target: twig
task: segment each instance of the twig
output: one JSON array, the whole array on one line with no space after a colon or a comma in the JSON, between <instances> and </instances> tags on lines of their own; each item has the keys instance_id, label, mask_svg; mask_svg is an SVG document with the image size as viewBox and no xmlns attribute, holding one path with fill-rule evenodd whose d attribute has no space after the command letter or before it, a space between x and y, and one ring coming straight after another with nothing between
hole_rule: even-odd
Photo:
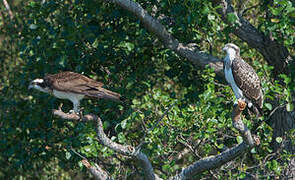
<instances>
[{"instance_id":1,"label":"twig","mask_svg":"<svg viewBox=\"0 0 295 180\"><path fill-rule=\"evenodd\" d=\"M204 158L199 160L193 164L182 170L180 174L178 174L175 176L170 178L170 180L182 179L186 179L204 171L206 171L214 169L228 162L241 155L254 146L254 142L250 132L246 126L243 123L241 119L241 114L243 110L244 106L243 107L244 103L240 106L236 105L234 105L232 114L232 118L233 126L238 129L238 130L241 134L244 140L242 143L226 150L217 155L209 157Z\"/></svg>"},{"instance_id":2,"label":"twig","mask_svg":"<svg viewBox=\"0 0 295 180\"><path fill-rule=\"evenodd\" d=\"M87 158L83 156L79 153L76 151L71 147L70 150L78 156L83 159L87 159Z\"/></svg>"},{"instance_id":3,"label":"twig","mask_svg":"<svg viewBox=\"0 0 295 180\"><path fill-rule=\"evenodd\" d=\"M111 180L113 179L109 176L107 172L102 169L102 168L95 163L95 167L90 164L86 157L82 156L81 154L76 151L71 147L70 150L80 157L80 158L84 159L81 161L82 163L90 172L95 178L95 179L100 180Z\"/></svg>"},{"instance_id":4,"label":"twig","mask_svg":"<svg viewBox=\"0 0 295 180\"><path fill-rule=\"evenodd\" d=\"M241 114L243 109L239 106L235 105L233 109L232 118L233 122L233 126L238 129L242 136L244 140L242 143L226 150L219 154L214 156L204 158L197 161L191 165L183 169L180 173L174 176L169 179L186 179L204 171L212 170L230 161L244 153L250 148L254 146L253 140L250 132L247 128L243 123L241 119ZM98 116L91 114L82 116L82 121L91 121L96 120L97 126L96 128L98 141L116 152L130 157L139 162L144 171L145 177L147 179L160 179L154 172L153 168L150 162L145 154L140 151L140 150L128 145L122 145L112 141L112 140L107 137L103 130L103 125L100 118ZM66 119L80 120L79 115L75 114L68 114L64 113L60 110L55 110L52 112L56 115ZM95 173L99 172L98 168L93 169L87 160L83 160L83 164L95 175ZM164 114L167 114L169 110L173 107L173 103L164 113L161 118L157 121L157 125L164 117ZM152 129L156 126L154 126L149 129Z\"/></svg>"},{"instance_id":5,"label":"twig","mask_svg":"<svg viewBox=\"0 0 295 180\"><path fill-rule=\"evenodd\" d=\"M142 142L136 147L136 149L140 149L142 146L143 145L147 142L144 140L147 134L153 131L162 120L167 114L170 110L175 104L175 102L171 104L170 105L165 111L155 124L150 128L146 131L145 132L142 138Z\"/></svg>"},{"instance_id":6,"label":"twig","mask_svg":"<svg viewBox=\"0 0 295 180\"><path fill-rule=\"evenodd\" d=\"M240 16L244 16L245 13L250 10L257 7L261 6L261 3L259 3L257 4L252 6L244 9L245 10L240 11L239 15L240 13Z\"/></svg>"}]
</instances>

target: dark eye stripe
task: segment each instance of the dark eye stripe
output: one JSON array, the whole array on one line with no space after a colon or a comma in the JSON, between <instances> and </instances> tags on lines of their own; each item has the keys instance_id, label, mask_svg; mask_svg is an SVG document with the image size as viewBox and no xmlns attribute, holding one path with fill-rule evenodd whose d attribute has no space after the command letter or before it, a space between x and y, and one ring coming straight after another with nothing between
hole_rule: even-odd
<instances>
[{"instance_id":1,"label":"dark eye stripe","mask_svg":"<svg viewBox=\"0 0 295 180\"><path fill-rule=\"evenodd\" d=\"M233 48L235 51L239 51L237 48L231 45L228 45L229 48Z\"/></svg>"}]
</instances>

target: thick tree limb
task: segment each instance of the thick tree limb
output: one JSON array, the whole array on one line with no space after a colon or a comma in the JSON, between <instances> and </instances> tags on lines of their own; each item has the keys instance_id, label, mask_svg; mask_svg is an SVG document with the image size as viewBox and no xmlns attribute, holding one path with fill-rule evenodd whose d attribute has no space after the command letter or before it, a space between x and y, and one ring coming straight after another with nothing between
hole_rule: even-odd
<instances>
[{"instance_id":1,"label":"thick tree limb","mask_svg":"<svg viewBox=\"0 0 295 180\"><path fill-rule=\"evenodd\" d=\"M243 110L240 105L235 105L233 109L232 116L233 125L240 133L244 141L240 144L233 147L215 156L207 157L197 161L193 164L182 170L180 174L170 178L171 179L188 179L199 173L217 168L239 156L244 153L250 148L254 146L254 142L250 132L246 126L243 123L241 119L241 114ZM147 179L160 179L154 172L153 168L150 162L145 154L140 151L140 150L128 145L122 145L112 141L112 140L107 137L103 130L103 125L101 120L98 116L91 114L83 116L82 117L76 114L69 114L65 113L60 110L53 110L53 114L62 118L69 120L96 121L97 125L96 129L97 133L98 141L116 152L127 156L132 157L138 160L144 171L145 177ZM96 178L100 177L109 177L106 172L99 167L93 167L86 161L82 162Z\"/></svg>"},{"instance_id":2,"label":"thick tree limb","mask_svg":"<svg viewBox=\"0 0 295 180\"><path fill-rule=\"evenodd\" d=\"M207 53L201 52L197 49L193 47L187 46L180 42L170 34L162 24L155 18L148 14L148 12L142 8L140 4L131 0L103 0L106 2L110 2L118 5L124 9L132 13L141 20L141 21L150 32L155 34L157 38L161 40L165 46L173 51L179 55L188 59L194 64L199 67L203 68L207 65L213 68L217 74L223 77L223 64L221 60Z\"/></svg>"},{"instance_id":3,"label":"thick tree limb","mask_svg":"<svg viewBox=\"0 0 295 180\"><path fill-rule=\"evenodd\" d=\"M92 166L87 159L83 159L82 162L82 163L90 172L95 178L95 179L100 180L112 180L112 178L110 176L109 177L107 173L96 164L96 167Z\"/></svg>"},{"instance_id":4,"label":"thick tree limb","mask_svg":"<svg viewBox=\"0 0 295 180\"><path fill-rule=\"evenodd\" d=\"M160 179L154 172L153 168L149 160L145 154L140 151L140 149L135 149L134 147L126 145L122 145L112 141L112 140L107 137L103 130L103 125L101 120L98 116L91 114L80 117L79 115L72 113L74 114L69 114L65 113L60 110L53 110L53 114L67 120L72 120L81 121L79 120L86 121L96 121L97 125L96 129L97 133L98 140L99 142L120 154L135 158L137 160L138 160L142 168L143 168L146 179L153 179L151 180L157 179L155 180ZM97 170L95 172L97 173L102 172ZM90 172L94 175L96 174L94 173ZM94 171L93 168L92 171Z\"/></svg>"},{"instance_id":5,"label":"thick tree limb","mask_svg":"<svg viewBox=\"0 0 295 180\"><path fill-rule=\"evenodd\" d=\"M108 138L105 134L103 130L103 126L100 118L99 117L95 117L97 120L97 129L96 129L99 142L113 150L121 154L133 157L137 159L140 163L141 164L144 171L145 175L147 179L160 179L154 172L153 168L151 164L146 155L139 150L140 149L135 149L134 147L126 145L122 145L114 142Z\"/></svg>"},{"instance_id":6,"label":"thick tree limb","mask_svg":"<svg viewBox=\"0 0 295 180\"><path fill-rule=\"evenodd\" d=\"M218 0L222 6L222 10L218 12L221 14L224 21L227 22L227 14L231 13L235 14L237 19L237 24L233 27L235 28L233 33L248 44L251 47L256 49L263 55L265 60L271 65L275 67L277 74L284 73L288 72L287 68L288 62L292 59L286 47L281 44L272 38L271 35L266 35L262 32L260 32L250 23L235 11L231 3L231 0Z\"/></svg>"}]
</instances>

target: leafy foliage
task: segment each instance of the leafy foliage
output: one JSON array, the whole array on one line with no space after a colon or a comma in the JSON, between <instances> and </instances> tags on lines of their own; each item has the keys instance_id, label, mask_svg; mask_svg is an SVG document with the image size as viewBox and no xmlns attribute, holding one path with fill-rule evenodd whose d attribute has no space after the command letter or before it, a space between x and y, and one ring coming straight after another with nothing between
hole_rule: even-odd
<instances>
[{"instance_id":1,"label":"leafy foliage","mask_svg":"<svg viewBox=\"0 0 295 180\"><path fill-rule=\"evenodd\" d=\"M97 113L104 121L104 129L111 139L122 144L138 145L143 141L148 142L141 148L148 156L157 172L165 178L203 157L217 154L242 141L237 131L232 127L230 115L233 102L233 94L229 86L223 85L212 69L198 69L162 46L142 25L133 15L113 5L92 0L82 1L50 1L28 1L15 4L16 18L13 22L8 21L8 16L4 13L0 20L1 30L0 58L1 62L0 97L0 164L0 177L22 178L55 177L70 179L78 176L86 178L90 176L80 162L81 158L74 154L73 149L100 165L116 178L121 178L142 176L140 168L131 160L115 153L97 142L93 124L66 122L51 115L51 110L58 107L60 103L64 103L63 110L68 111L71 107L71 103L36 91L26 91L30 80L51 73L68 70L82 73L104 83L106 87L123 95L128 100L124 105L103 100L99 101L87 100L83 101L84 113ZM266 65L261 56L255 51L250 49L229 34L230 28L222 23L214 5L206 1L186 1L164 0L159 3L155 1L138 1L151 13L155 4L159 9L154 16L166 15L161 21L176 38L185 43L197 43L200 49L215 55L220 54L220 48L226 41L236 41L241 47L243 57L249 57L248 62L254 66L262 80L262 84L266 100L264 109L267 115L277 106L274 101L285 104L288 111L293 111L294 71L290 75L281 75L281 79L272 79L273 68ZM267 116L254 122L244 119L248 126L254 129L254 124L258 124L256 131L261 140L261 146L255 148L249 153L232 161L218 169L203 173L194 178L212 178L213 173L220 179L232 179L243 178L251 174L258 177L271 176L280 176L286 166L285 162L291 157L290 153L281 149L276 152L271 148L273 129L267 122ZM281 0L250 11L262 11L271 15L266 20L261 14L255 24L265 33L272 33L273 37L282 42L293 52L294 36L294 5L291 1ZM278 136L275 140L280 145L286 140ZM173 107L165 115L164 112L169 106ZM249 59L259 59L253 63ZM291 131L290 136L294 138Z\"/></svg>"}]
</instances>

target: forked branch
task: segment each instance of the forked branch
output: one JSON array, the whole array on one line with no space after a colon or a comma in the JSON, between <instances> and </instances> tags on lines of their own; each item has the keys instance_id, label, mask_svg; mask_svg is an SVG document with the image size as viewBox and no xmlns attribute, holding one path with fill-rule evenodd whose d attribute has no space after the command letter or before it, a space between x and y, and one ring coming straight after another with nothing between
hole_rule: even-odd
<instances>
[{"instance_id":1,"label":"forked branch","mask_svg":"<svg viewBox=\"0 0 295 180\"><path fill-rule=\"evenodd\" d=\"M250 148L254 146L253 139L249 130L244 124L241 119L241 114L245 106L242 103L242 108L239 104L234 106L233 110L232 115L233 126L239 131L244 141L240 144L228 149L225 151L215 156L207 157L197 161L191 165L185 168L178 174L169 179L188 179L199 173L217 168L239 156L246 152ZM65 113L60 110L53 110L53 114L67 120L86 121L96 121L96 126L97 138L100 143L120 154L128 156L139 162L144 171L145 177L147 179L161 179L154 172L152 165L149 160L147 156L138 149L128 145L122 145L112 141L112 140L107 137L103 130L103 125L101 119L97 116L92 114L81 116L74 114L69 114ZM92 167L86 158L82 163L83 163L96 178L99 179L99 177L104 177L107 179L111 179L104 170L97 165L97 167Z\"/></svg>"},{"instance_id":2,"label":"forked branch","mask_svg":"<svg viewBox=\"0 0 295 180\"><path fill-rule=\"evenodd\" d=\"M96 122L96 126L97 138L100 143L108 147L118 153L124 155L128 156L135 159L135 160L139 161L140 164L144 171L145 177L147 179L160 179L154 172L153 168L149 160L145 154L140 151L140 150L128 145L122 145L117 143L113 141L107 137L103 130L103 125L101 119L97 116L93 114L84 115L83 117L73 113L71 114L64 113L62 110L53 110L53 114L60 117L60 118L68 120L84 121L94 121ZM95 177L99 179L99 172L106 172L104 171L100 171L103 169L98 166L97 168L96 168L88 166L88 167L85 165L88 165L86 161L83 164L86 166Z\"/></svg>"}]
</instances>

